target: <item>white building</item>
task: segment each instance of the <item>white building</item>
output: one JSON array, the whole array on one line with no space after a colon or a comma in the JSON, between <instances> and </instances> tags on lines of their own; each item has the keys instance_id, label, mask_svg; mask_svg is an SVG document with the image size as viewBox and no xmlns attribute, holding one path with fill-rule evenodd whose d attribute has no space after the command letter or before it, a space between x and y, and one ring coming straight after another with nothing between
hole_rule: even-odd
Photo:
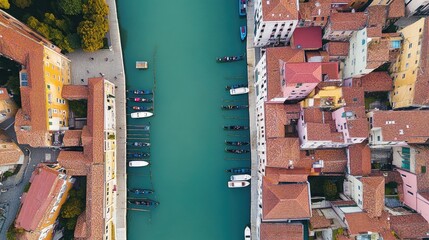
<instances>
[{"instance_id":1,"label":"white building","mask_svg":"<svg viewBox=\"0 0 429 240\"><path fill-rule=\"evenodd\" d=\"M349 53L345 60L343 75L344 80L345 79L353 77L358 77L367 74L373 70L366 69L367 63L367 50L368 42L372 40L367 37L367 28L362 29L362 30L354 32L350 40L349 49Z\"/></svg>"}]
</instances>

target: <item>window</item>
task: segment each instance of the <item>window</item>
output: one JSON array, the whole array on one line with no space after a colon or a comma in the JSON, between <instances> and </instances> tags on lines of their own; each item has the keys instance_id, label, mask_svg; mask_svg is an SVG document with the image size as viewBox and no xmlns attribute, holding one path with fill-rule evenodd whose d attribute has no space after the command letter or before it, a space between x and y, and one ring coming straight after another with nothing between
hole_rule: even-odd
<instances>
[{"instance_id":1,"label":"window","mask_svg":"<svg viewBox=\"0 0 429 240\"><path fill-rule=\"evenodd\" d=\"M365 45L366 41L365 39L362 39L362 45Z\"/></svg>"},{"instance_id":2,"label":"window","mask_svg":"<svg viewBox=\"0 0 429 240\"><path fill-rule=\"evenodd\" d=\"M408 194L413 195L414 195L412 192L408 191L407 190Z\"/></svg>"},{"instance_id":3,"label":"window","mask_svg":"<svg viewBox=\"0 0 429 240\"><path fill-rule=\"evenodd\" d=\"M421 166L421 173L426 173L426 166Z\"/></svg>"},{"instance_id":4,"label":"window","mask_svg":"<svg viewBox=\"0 0 429 240\"><path fill-rule=\"evenodd\" d=\"M411 49L412 47L412 43L410 43L408 47L409 48Z\"/></svg>"},{"instance_id":5,"label":"window","mask_svg":"<svg viewBox=\"0 0 429 240\"><path fill-rule=\"evenodd\" d=\"M402 75L402 79L404 79L406 75L405 73L403 74Z\"/></svg>"},{"instance_id":6,"label":"window","mask_svg":"<svg viewBox=\"0 0 429 240\"><path fill-rule=\"evenodd\" d=\"M411 57L411 53L408 53L407 58L410 58Z\"/></svg>"},{"instance_id":7,"label":"window","mask_svg":"<svg viewBox=\"0 0 429 240\"><path fill-rule=\"evenodd\" d=\"M302 83L297 83L296 86L296 88L298 88L302 86Z\"/></svg>"}]
</instances>

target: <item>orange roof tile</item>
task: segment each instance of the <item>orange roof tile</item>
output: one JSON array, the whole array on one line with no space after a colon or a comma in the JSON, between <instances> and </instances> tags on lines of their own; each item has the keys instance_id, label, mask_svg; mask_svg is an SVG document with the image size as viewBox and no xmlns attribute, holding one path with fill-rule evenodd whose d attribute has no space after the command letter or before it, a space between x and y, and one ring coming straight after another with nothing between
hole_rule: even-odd
<instances>
[{"instance_id":1,"label":"orange roof tile","mask_svg":"<svg viewBox=\"0 0 429 240\"><path fill-rule=\"evenodd\" d=\"M268 1L262 1L262 16L264 21L279 21L294 20L298 20L298 9L297 2L293 0L272 0Z\"/></svg>"},{"instance_id":2,"label":"orange roof tile","mask_svg":"<svg viewBox=\"0 0 429 240\"><path fill-rule=\"evenodd\" d=\"M292 84L294 85L297 83L317 83L321 82L322 70L321 63L285 63L285 73L286 85Z\"/></svg>"},{"instance_id":3,"label":"orange roof tile","mask_svg":"<svg viewBox=\"0 0 429 240\"><path fill-rule=\"evenodd\" d=\"M349 50L349 42L336 42L332 41L325 44L325 45L324 49L327 51L330 56L348 56Z\"/></svg>"},{"instance_id":4,"label":"orange roof tile","mask_svg":"<svg viewBox=\"0 0 429 240\"><path fill-rule=\"evenodd\" d=\"M357 12L353 13L347 12L342 12L340 13L332 13L330 16L329 22L331 23L331 27L333 31L355 31L363 29L365 26L367 21L367 17L365 13L363 12Z\"/></svg>"},{"instance_id":5,"label":"orange roof tile","mask_svg":"<svg viewBox=\"0 0 429 240\"><path fill-rule=\"evenodd\" d=\"M300 240L304 239L304 233L303 226L302 224L290 223L270 223L262 222L260 228L260 239L263 240Z\"/></svg>"},{"instance_id":6,"label":"orange roof tile","mask_svg":"<svg viewBox=\"0 0 429 240\"><path fill-rule=\"evenodd\" d=\"M364 101L364 91L363 87L344 87L346 86L342 87L342 95L346 103L346 106L350 107L355 106L359 107L360 106L364 106L365 102Z\"/></svg>"},{"instance_id":7,"label":"orange roof tile","mask_svg":"<svg viewBox=\"0 0 429 240\"><path fill-rule=\"evenodd\" d=\"M429 91L429 71L417 71L417 79L414 86L414 92L413 105L429 105L429 94L427 94ZM420 58L419 69L429 69L429 58L427 57L429 54L429 18L425 18L425 23L422 44Z\"/></svg>"},{"instance_id":8,"label":"orange roof tile","mask_svg":"<svg viewBox=\"0 0 429 240\"><path fill-rule=\"evenodd\" d=\"M363 176L367 175L371 173L371 152L369 146L368 146L366 141L363 142L358 144L353 144L348 147L349 158L350 174L352 175L359 176Z\"/></svg>"},{"instance_id":9,"label":"orange roof tile","mask_svg":"<svg viewBox=\"0 0 429 240\"><path fill-rule=\"evenodd\" d=\"M361 181L363 185L363 209L367 212L369 217L373 218L374 217L380 217L384 208L385 181L383 177L362 177Z\"/></svg>"},{"instance_id":10,"label":"orange roof tile","mask_svg":"<svg viewBox=\"0 0 429 240\"><path fill-rule=\"evenodd\" d=\"M363 212L358 212L356 213L346 213L345 215L345 219L347 223L348 226L348 230L350 235L357 235L363 232L380 232L384 231L388 229L388 223L387 219L388 215L385 211L380 218L370 218L367 213Z\"/></svg>"},{"instance_id":11,"label":"orange roof tile","mask_svg":"<svg viewBox=\"0 0 429 240\"><path fill-rule=\"evenodd\" d=\"M61 96L66 99L70 100L74 100L87 99L89 94L88 87L84 85L65 85L67 86L63 86Z\"/></svg>"},{"instance_id":12,"label":"orange roof tile","mask_svg":"<svg viewBox=\"0 0 429 240\"><path fill-rule=\"evenodd\" d=\"M299 118L300 107L299 104L287 104L289 105L281 104L265 103L265 120L266 138L281 137L285 137L285 127L289 122L290 120Z\"/></svg>"},{"instance_id":13,"label":"orange roof tile","mask_svg":"<svg viewBox=\"0 0 429 240\"><path fill-rule=\"evenodd\" d=\"M80 130L67 130L64 135L63 142L64 146L80 146L81 144L81 139L82 131Z\"/></svg>"},{"instance_id":14,"label":"orange roof tile","mask_svg":"<svg viewBox=\"0 0 429 240\"><path fill-rule=\"evenodd\" d=\"M388 9L388 14L387 18L391 19L393 18L397 18L404 17L405 15L405 2L401 0L393 0L389 6Z\"/></svg>"},{"instance_id":15,"label":"orange roof tile","mask_svg":"<svg viewBox=\"0 0 429 240\"><path fill-rule=\"evenodd\" d=\"M380 41L376 42L371 41L368 45L367 60L367 68L372 69L378 68L379 67L388 61L389 61L389 55L390 41L387 39L381 39Z\"/></svg>"},{"instance_id":16,"label":"orange roof tile","mask_svg":"<svg viewBox=\"0 0 429 240\"><path fill-rule=\"evenodd\" d=\"M314 209L312 211L312 216L310 219L311 230L312 229L322 229L329 228L331 225L331 220L327 219L320 210Z\"/></svg>"},{"instance_id":17,"label":"orange roof tile","mask_svg":"<svg viewBox=\"0 0 429 240\"><path fill-rule=\"evenodd\" d=\"M299 146L300 146L298 138L271 138L266 140L266 144L267 166L272 167L276 167L287 168L289 164L289 160L295 161L299 160L300 156Z\"/></svg>"},{"instance_id":18,"label":"orange roof tile","mask_svg":"<svg viewBox=\"0 0 429 240\"><path fill-rule=\"evenodd\" d=\"M390 216L390 221L391 229L394 230L397 235L402 239L417 239L426 238L429 231L429 225L427 221L418 213L413 214L394 216Z\"/></svg>"},{"instance_id":19,"label":"orange roof tile","mask_svg":"<svg viewBox=\"0 0 429 240\"><path fill-rule=\"evenodd\" d=\"M327 75L329 81L330 80L338 79L342 78L339 76L339 69L338 62L322 62L322 73L323 75Z\"/></svg>"},{"instance_id":20,"label":"orange roof tile","mask_svg":"<svg viewBox=\"0 0 429 240\"><path fill-rule=\"evenodd\" d=\"M265 171L265 175L273 184L277 184L280 182L306 182L307 178L310 173L309 169L298 168L290 169L271 167L266 167Z\"/></svg>"},{"instance_id":21,"label":"orange roof tile","mask_svg":"<svg viewBox=\"0 0 429 240\"><path fill-rule=\"evenodd\" d=\"M389 91L393 90L393 83L392 79L387 72L371 72L361 78L362 83L362 87L363 87L365 92L374 92Z\"/></svg>"},{"instance_id":22,"label":"orange roof tile","mask_svg":"<svg viewBox=\"0 0 429 240\"><path fill-rule=\"evenodd\" d=\"M75 225L74 237L77 238L84 238L87 236L87 232L86 225L87 227L86 218L86 211L83 211L79 216L77 220L76 227Z\"/></svg>"}]
</instances>

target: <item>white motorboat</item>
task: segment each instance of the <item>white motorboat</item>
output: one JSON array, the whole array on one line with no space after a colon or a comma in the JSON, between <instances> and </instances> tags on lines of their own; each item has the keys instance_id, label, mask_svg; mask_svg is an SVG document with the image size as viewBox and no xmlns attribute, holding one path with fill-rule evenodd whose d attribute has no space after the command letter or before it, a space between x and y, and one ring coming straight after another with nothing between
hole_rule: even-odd
<instances>
[{"instance_id":1,"label":"white motorboat","mask_svg":"<svg viewBox=\"0 0 429 240\"><path fill-rule=\"evenodd\" d=\"M131 118L145 118L153 116L153 113L151 112L133 112L135 113L131 113Z\"/></svg>"},{"instance_id":2,"label":"white motorboat","mask_svg":"<svg viewBox=\"0 0 429 240\"><path fill-rule=\"evenodd\" d=\"M148 165L150 164L146 161L130 161L129 164L130 167L143 167Z\"/></svg>"},{"instance_id":3,"label":"white motorboat","mask_svg":"<svg viewBox=\"0 0 429 240\"><path fill-rule=\"evenodd\" d=\"M244 239L246 240L250 240L251 238L251 233L249 225L248 227L247 225L244 231Z\"/></svg>"},{"instance_id":4,"label":"white motorboat","mask_svg":"<svg viewBox=\"0 0 429 240\"><path fill-rule=\"evenodd\" d=\"M247 174L241 174L239 175L232 175L230 178L231 181L238 181L249 180L251 179L251 175Z\"/></svg>"},{"instance_id":5,"label":"white motorboat","mask_svg":"<svg viewBox=\"0 0 429 240\"><path fill-rule=\"evenodd\" d=\"M249 88L247 87L239 87L241 88L236 88L230 89L230 95L236 95L245 94L249 92Z\"/></svg>"},{"instance_id":6,"label":"white motorboat","mask_svg":"<svg viewBox=\"0 0 429 240\"><path fill-rule=\"evenodd\" d=\"M228 181L228 187L231 188L240 188L245 187L250 185L250 182L246 181Z\"/></svg>"}]
</instances>

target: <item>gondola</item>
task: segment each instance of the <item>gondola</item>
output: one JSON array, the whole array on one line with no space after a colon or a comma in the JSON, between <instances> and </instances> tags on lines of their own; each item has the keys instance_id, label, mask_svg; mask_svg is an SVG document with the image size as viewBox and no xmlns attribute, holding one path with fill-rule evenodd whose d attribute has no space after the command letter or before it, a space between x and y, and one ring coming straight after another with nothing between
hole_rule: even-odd
<instances>
[{"instance_id":1,"label":"gondola","mask_svg":"<svg viewBox=\"0 0 429 240\"><path fill-rule=\"evenodd\" d=\"M153 91L151 90L127 90L126 89L127 93L132 93L136 95L148 95L153 94Z\"/></svg>"},{"instance_id":2,"label":"gondola","mask_svg":"<svg viewBox=\"0 0 429 240\"><path fill-rule=\"evenodd\" d=\"M247 35L247 30L246 26L240 26L240 37L242 41L244 41Z\"/></svg>"},{"instance_id":3,"label":"gondola","mask_svg":"<svg viewBox=\"0 0 429 240\"><path fill-rule=\"evenodd\" d=\"M227 172L237 174L249 174L251 173L251 169L249 168L233 168L225 170Z\"/></svg>"},{"instance_id":4,"label":"gondola","mask_svg":"<svg viewBox=\"0 0 429 240\"><path fill-rule=\"evenodd\" d=\"M126 144L128 145L138 147L150 147L150 143L148 142L130 142Z\"/></svg>"},{"instance_id":5,"label":"gondola","mask_svg":"<svg viewBox=\"0 0 429 240\"><path fill-rule=\"evenodd\" d=\"M217 62L222 63L230 62L239 61L244 59L244 56L242 55L238 56L228 56L217 58L216 59Z\"/></svg>"},{"instance_id":6,"label":"gondola","mask_svg":"<svg viewBox=\"0 0 429 240\"><path fill-rule=\"evenodd\" d=\"M135 111L152 111L153 109L153 107L151 106L131 106L128 108L130 108Z\"/></svg>"},{"instance_id":7,"label":"gondola","mask_svg":"<svg viewBox=\"0 0 429 240\"><path fill-rule=\"evenodd\" d=\"M128 158L129 157L136 158L145 158L150 157L150 153L144 152L136 152L134 153L127 153Z\"/></svg>"},{"instance_id":8,"label":"gondola","mask_svg":"<svg viewBox=\"0 0 429 240\"><path fill-rule=\"evenodd\" d=\"M145 102L149 103L153 102L153 98L152 98L136 97L134 98L127 98L127 100L134 102Z\"/></svg>"},{"instance_id":9,"label":"gondola","mask_svg":"<svg viewBox=\"0 0 429 240\"><path fill-rule=\"evenodd\" d=\"M229 153L240 154L244 154L249 152L249 150L241 149L231 149L225 148L225 151Z\"/></svg>"},{"instance_id":10,"label":"gondola","mask_svg":"<svg viewBox=\"0 0 429 240\"><path fill-rule=\"evenodd\" d=\"M155 201L156 200L146 199L141 199L137 200L128 200L128 203L131 204L137 205L150 206L155 206L159 205L159 202Z\"/></svg>"},{"instance_id":11,"label":"gondola","mask_svg":"<svg viewBox=\"0 0 429 240\"><path fill-rule=\"evenodd\" d=\"M223 105L221 106L222 110L231 110L246 109L248 108L248 105Z\"/></svg>"},{"instance_id":12,"label":"gondola","mask_svg":"<svg viewBox=\"0 0 429 240\"><path fill-rule=\"evenodd\" d=\"M225 141L225 144L231 146L245 146L249 144L249 142L237 141Z\"/></svg>"},{"instance_id":13,"label":"gondola","mask_svg":"<svg viewBox=\"0 0 429 240\"><path fill-rule=\"evenodd\" d=\"M236 84L232 85L227 85L225 88L225 90L227 90L243 87L247 87L247 84Z\"/></svg>"},{"instance_id":14,"label":"gondola","mask_svg":"<svg viewBox=\"0 0 429 240\"><path fill-rule=\"evenodd\" d=\"M247 130L250 128L247 126L231 125L229 126L224 126L224 130Z\"/></svg>"},{"instance_id":15,"label":"gondola","mask_svg":"<svg viewBox=\"0 0 429 240\"><path fill-rule=\"evenodd\" d=\"M128 192L139 195L153 194L154 192L154 190L148 189L141 189L137 188L133 188L131 189L127 189Z\"/></svg>"}]
</instances>

